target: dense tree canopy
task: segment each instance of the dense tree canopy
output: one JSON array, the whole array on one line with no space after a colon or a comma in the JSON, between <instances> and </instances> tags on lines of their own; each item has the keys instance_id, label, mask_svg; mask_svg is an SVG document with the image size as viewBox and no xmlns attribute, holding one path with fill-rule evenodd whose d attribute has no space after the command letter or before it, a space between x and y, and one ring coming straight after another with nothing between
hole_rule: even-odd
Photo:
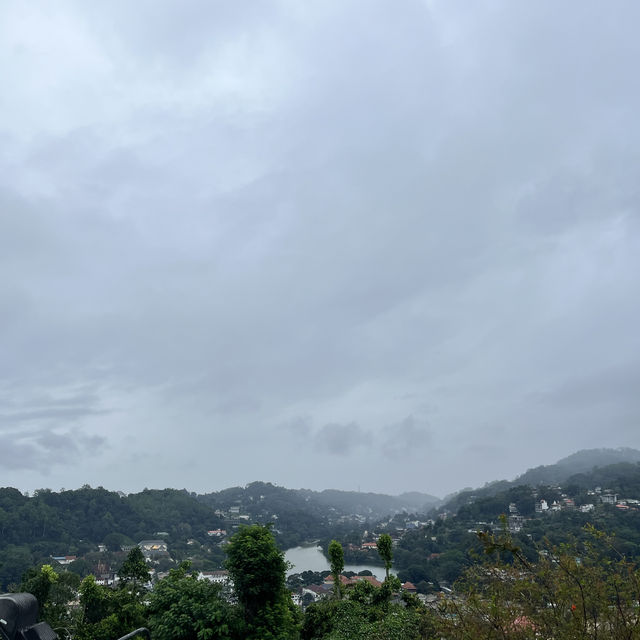
<instances>
[{"instance_id":1,"label":"dense tree canopy","mask_svg":"<svg viewBox=\"0 0 640 640\"><path fill-rule=\"evenodd\" d=\"M198 580L194 573L189 573L189 563L183 563L179 568L171 570L168 576L159 582L151 593L149 599L149 624L154 640L231 640L238 637L240 622L234 609L223 596L221 585L205 580Z\"/></svg>"},{"instance_id":2,"label":"dense tree canopy","mask_svg":"<svg viewBox=\"0 0 640 640\"><path fill-rule=\"evenodd\" d=\"M246 637L258 640L286 640L296 636L296 612L285 584L286 564L283 553L277 547L271 529L267 525L242 526L232 538L227 548L227 565L234 587L235 594L242 609L246 628Z\"/></svg>"}]
</instances>

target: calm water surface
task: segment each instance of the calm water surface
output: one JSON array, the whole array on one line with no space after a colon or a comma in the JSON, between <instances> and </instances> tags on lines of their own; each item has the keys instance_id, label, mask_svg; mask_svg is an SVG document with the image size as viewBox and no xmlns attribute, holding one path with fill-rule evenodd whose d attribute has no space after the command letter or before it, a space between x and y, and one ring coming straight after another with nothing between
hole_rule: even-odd
<instances>
[{"instance_id":1,"label":"calm water surface","mask_svg":"<svg viewBox=\"0 0 640 640\"><path fill-rule=\"evenodd\" d=\"M297 547L291 548L285 551L285 559L293 565L293 568L287 571L287 575L294 573L300 573L306 570L319 572L327 570L330 570L330 565L319 546L307 546L305 547ZM383 567L374 565L363 565L345 564L344 571L352 571L357 573L364 570L369 570L380 581L384 580L385 575L385 571ZM391 568L390 573L396 575L396 571Z\"/></svg>"}]
</instances>

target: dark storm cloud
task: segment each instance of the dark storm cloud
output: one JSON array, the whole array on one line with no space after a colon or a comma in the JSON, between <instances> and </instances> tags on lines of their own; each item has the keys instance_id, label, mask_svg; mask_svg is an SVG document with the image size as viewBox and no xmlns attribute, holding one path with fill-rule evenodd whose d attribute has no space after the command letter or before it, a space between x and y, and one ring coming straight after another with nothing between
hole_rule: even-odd
<instances>
[{"instance_id":1,"label":"dark storm cloud","mask_svg":"<svg viewBox=\"0 0 640 640\"><path fill-rule=\"evenodd\" d=\"M594 3L557 3L355 2L281 2L248 7L213 3L142 3L4 5L0 11L0 71L14 79L0 109L0 415L15 447L41 455L72 439L75 465L52 465L61 485L111 484L114 473L125 488L157 484L209 489L257 478L306 487L312 470L342 455L344 482L380 490L422 489L436 493L522 471L585 446L601 446L602 424L607 424L607 444L640 446L631 426L640 409L634 387L640 350L636 337L640 286L639 93L636 82L638 8L630 4L604 8ZM43 484L26 472L18 479L26 486ZM90 438L104 438L109 447L93 445ZM222 459L212 469L212 450Z\"/></svg>"}]
</instances>

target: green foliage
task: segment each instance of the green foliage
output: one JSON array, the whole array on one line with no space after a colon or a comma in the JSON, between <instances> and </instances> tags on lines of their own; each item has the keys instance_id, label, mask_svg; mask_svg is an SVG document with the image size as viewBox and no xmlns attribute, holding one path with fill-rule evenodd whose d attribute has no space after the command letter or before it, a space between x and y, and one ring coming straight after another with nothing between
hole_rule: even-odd
<instances>
[{"instance_id":1,"label":"green foliage","mask_svg":"<svg viewBox=\"0 0 640 640\"><path fill-rule=\"evenodd\" d=\"M123 546L127 545L132 545L136 542L127 536L121 533L113 532L106 535L103 539L103 544L112 552L118 552Z\"/></svg>"},{"instance_id":2,"label":"green foliage","mask_svg":"<svg viewBox=\"0 0 640 640\"><path fill-rule=\"evenodd\" d=\"M507 534L497 536L483 534L482 539L491 562L474 564L458 587L458 596L447 601L439 621L441 634L451 640L471 638L525 638L541 637L562 640L575 640L589 638L639 638L637 603L640 596L640 584L637 567L623 556L617 554L611 538L589 527L586 540L543 550L535 563L530 562ZM610 559L612 551L617 558Z\"/></svg>"},{"instance_id":3,"label":"green foliage","mask_svg":"<svg viewBox=\"0 0 640 640\"><path fill-rule=\"evenodd\" d=\"M58 574L58 578L51 587L48 600L45 604L40 613L42 619L46 621L58 634L62 638L70 636L77 625L78 617L77 611L71 604L77 597L79 586L81 581L80 577L70 571L65 571Z\"/></svg>"},{"instance_id":4,"label":"green foliage","mask_svg":"<svg viewBox=\"0 0 640 640\"><path fill-rule=\"evenodd\" d=\"M167 577L157 583L149 598L149 624L154 640L230 640L238 635L239 620L232 606L223 598L221 585L204 580L198 580L195 574L189 574L189 563L182 563L178 569L172 569Z\"/></svg>"},{"instance_id":5,"label":"green foliage","mask_svg":"<svg viewBox=\"0 0 640 640\"><path fill-rule=\"evenodd\" d=\"M74 637L78 640L112 640L146 624L146 608L142 601L142 592L125 584L122 588L114 590L96 583L94 576L90 575L82 581L79 588L81 611L81 617Z\"/></svg>"},{"instance_id":6,"label":"green foliage","mask_svg":"<svg viewBox=\"0 0 640 640\"><path fill-rule=\"evenodd\" d=\"M2 551L0 555L0 591L10 589L11 587L19 584L24 573L36 564L37 560L28 546L7 545Z\"/></svg>"},{"instance_id":7,"label":"green foliage","mask_svg":"<svg viewBox=\"0 0 640 640\"><path fill-rule=\"evenodd\" d=\"M0 488L0 590L5 589L12 583L19 583L21 576L27 569L56 555L81 555L94 550L99 543L105 543L112 551L119 549L119 545L155 536L157 531L168 531L170 545L193 537L209 545L206 530L220 528L223 523L209 508L184 491L168 489L157 491L146 490L140 493L126 496L100 488L94 489L87 486L79 490L55 492L45 489L37 490L30 499L13 488Z\"/></svg>"},{"instance_id":8,"label":"green foliage","mask_svg":"<svg viewBox=\"0 0 640 640\"><path fill-rule=\"evenodd\" d=\"M332 599L310 604L305 611L300 636L302 640L319 640L328 636L332 631L337 610L342 603L337 600Z\"/></svg>"},{"instance_id":9,"label":"green foliage","mask_svg":"<svg viewBox=\"0 0 640 640\"><path fill-rule=\"evenodd\" d=\"M420 640L433 637L430 632L436 627L430 620L430 614L423 605L409 607L398 604L389 604L386 596L380 594L381 589L373 587L364 580L350 590L348 598L341 600L330 600L310 605L306 610L301 636L302 640Z\"/></svg>"},{"instance_id":10,"label":"green foliage","mask_svg":"<svg viewBox=\"0 0 640 640\"><path fill-rule=\"evenodd\" d=\"M295 590L302 587L314 584L321 584L328 575L330 575L330 571L325 570L321 572L307 570L300 573L295 573L288 576L286 581L287 587L291 590Z\"/></svg>"},{"instance_id":11,"label":"green foliage","mask_svg":"<svg viewBox=\"0 0 640 640\"><path fill-rule=\"evenodd\" d=\"M235 487L204 495L198 496L198 500L214 509L228 510L231 506L239 506L243 514L247 514L255 523L266 524L272 521L274 515L277 516L278 528L277 541L284 548L303 544L305 541L327 537L329 530L329 524L326 508L311 501L307 501L305 492L278 487L270 483L255 482L243 487Z\"/></svg>"},{"instance_id":12,"label":"green foliage","mask_svg":"<svg viewBox=\"0 0 640 640\"><path fill-rule=\"evenodd\" d=\"M271 529L267 526L254 525L241 527L231 539L229 544L226 548L227 560L226 564L233 582L235 594L242 611L246 627L246 638L260 640L283 640L297 637L297 612L285 587L286 562L283 554L276 545Z\"/></svg>"},{"instance_id":13,"label":"green foliage","mask_svg":"<svg viewBox=\"0 0 640 640\"><path fill-rule=\"evenodd\" d=\"M75 611L68 605L75 599L80 582L80 578L76 575L66 571L58 573L49 565L45 564L38 568L34 567L28 570L23 577L21 584L17 587L18 591L31 593L36 597L39 606L40 618L48 623L61 637L71 636L77 624L77 616Z\"/></svg>"},{"instance_id":14,"label":"green foliage","mask_svg":"<svg viewBox=\"0 0 640 640\"><path fill-rule=\"evenodd\" d=\"M393 542L391 536L387 534L383 534L378 538L377 545L377 550L384 563L386 574L386 579L389 580L389 571L392 565L393 553Z\"/></svg>"},{"instance_id":15,"label":"green foliage","mask_svg":"<svg viewBox=\"0 0 640 640\"><path fill-rule=\"evenodd\" d=\"M640 599L640 573L637 566L616 548L616 540L591 527L586 527L583 537L567 544L539 549L533 562L505 530L499 535L483 532L479 536L485 555L477 557L456 585L453 594L442 601L438 609L428 610L415 596L403 595L403 605L389 602L385 590L395 590L395 585L376 589L367 583L360 583L348 591L345 599L320 602L307 607L301 637L305 640L336 640L398 638L408 639L445 638L449 640L474 640L554 638L554 640L617 639L633 640L640 638L638 603Z\"/></svg>"},{"instance_id":16,"label":"green foliage","mask_svg":"<svg viewBox=\"0 0 640 640\"><path fill-rule=\"evenodd\" d=\"M58 581L58 575L49 564L44 564L38 569L34 567L28 570L24 575L18 591L28 592L35 596L38 602L39 610L42 611L48 601L52 586Z\"/></svg>"},{"instance_id":17,"label":"green foliage","mask_svg":"<svg viewBox=\"0 0 640 640\"><path fill-rule=\"evenodd\" d=\"M342 545L336 540L332 540L328 548L328 552L331 570L331 575L333 576L334 584L334 595L339 598L341 595L341 585L340 576L344 568L344 554Z\"/></svg>"},{"instance_id":18,"label":"green foliage","mask_svg":"<svg viewBox=\"0 0 640 640\"><path fill-rule=\"evenodd\" d=\"M150 574L143 554L139 547L135 546L130 551L126 559L118 572L119 579L125 584L130 582L142 584L149 582L150 578Z\"/></svg>"}]
</instances>

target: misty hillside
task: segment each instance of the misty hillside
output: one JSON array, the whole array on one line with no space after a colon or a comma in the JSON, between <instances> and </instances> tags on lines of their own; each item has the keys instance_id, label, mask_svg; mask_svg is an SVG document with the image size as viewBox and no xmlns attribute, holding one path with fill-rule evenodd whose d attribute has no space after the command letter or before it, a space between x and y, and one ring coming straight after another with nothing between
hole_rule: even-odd
<instances>
[{"instance_id":1,"label":"misty hillside","mask_svg":"<svg viewBox=\"0 0 640 640\"><path fill-rule=\"evenodd\" d=\"M310 537L317 537L318 528L326 524L329 514L333 520L342 516L357 516L374 520L405 511L413 512L417 511L424 512L439 504L440 500L434 496L417 492L405 493L399 496L328 489L320 492L306 489L289 489L262 482L254 482L244 487L234 487L198 496L199 500L215 509L225 511L232 507L239 507L242 512L256 518L268 519L273 516L277 516L278 528L286 527L294 518L297 524L296 529L308 528Z\"/></svg>"},{"instance_id":2,"label":"misty hillside","mask_svg":"<svg viewBox=\"0 0 640 640\"><path fill-rule=\"evenodd\" d=\"M621 448L611 449L603 448L597 449L581 450L562 459L552 465L539 466L528 470L514 480L514 484L526 484L530 485L560 483L564 482L573 475L590 471L596 467L602 467L620 463L635 463L640 462L640 451L632 448Z\"/></svg>"},{"instance_id":3,"label":"misty hillside","mask_svg":"<svg viewBox=\"0 0 640 640\"><path fill-rule=\"evenodd\" d=\"M334 490L325 490L321 492L306 492L311 500L326 507L332 507L338 510L371 518L380 518L405 511L412 512L425 512L436 506L441 502L439 498L431 495L418 492L406 492L398 496L382 494Z\"/></svg>"},{"instance_id":4,"label":"misty hillside","mask_svg":"<svg viewBox=\"0 0 640 640\"><path fill-rule=\"evenodd\" d=\"M492 497L516 487L525 485L532 486L561 484L574 481L574 476L580 477L580 473L583 480L593 481L588 475L597 468L608 468L612 466L626 464L634 465L640 462L640 451L632 448L603 448L597 449L582 450L568 456L551 465L542 465L528 470L512 481L500 480L489 483L483 487L474 489L466 489L445 499L438 510L457 511L460 506L466 504L471 500Z\"/></svg>"}]
</instances>

